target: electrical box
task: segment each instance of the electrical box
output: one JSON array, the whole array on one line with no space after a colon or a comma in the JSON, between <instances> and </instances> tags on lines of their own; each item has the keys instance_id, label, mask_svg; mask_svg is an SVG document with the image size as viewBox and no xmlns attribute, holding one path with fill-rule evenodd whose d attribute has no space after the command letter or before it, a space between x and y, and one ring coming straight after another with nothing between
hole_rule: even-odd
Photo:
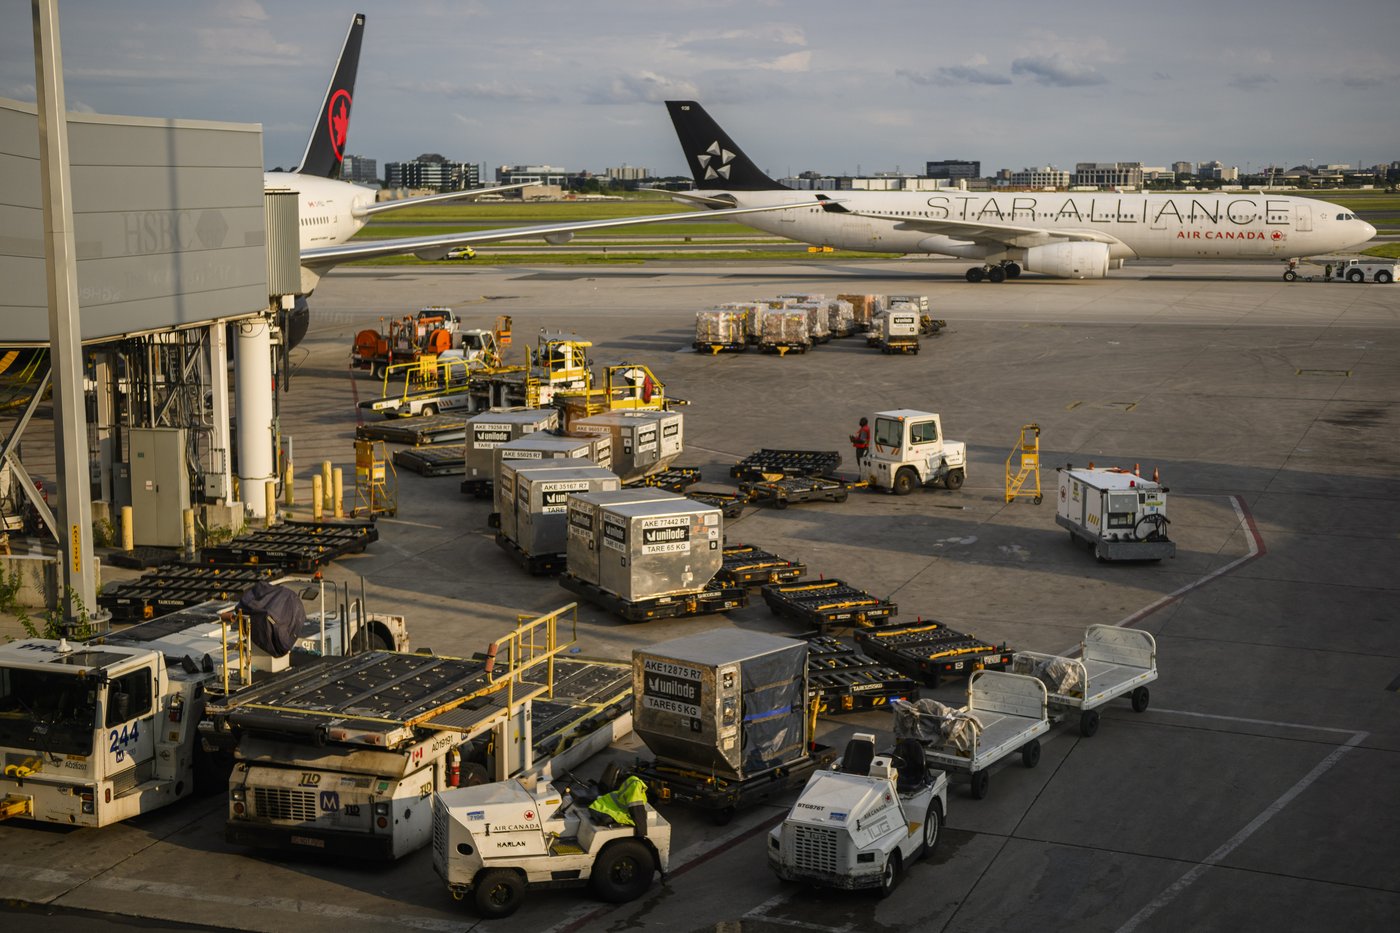
<instances>
[{"instance_id":1,"label":"electrical box","mask_svg":"<svg viewBox=\"0 0 1400 933\"><path fill-rule=\"evenodd\" d=\"M181 428L132 428L129 432L130 485L134 541L137 546L182 547L183 511L191 507L190 480L186 462L186 430Z\"/></svg>"}]
</instances>

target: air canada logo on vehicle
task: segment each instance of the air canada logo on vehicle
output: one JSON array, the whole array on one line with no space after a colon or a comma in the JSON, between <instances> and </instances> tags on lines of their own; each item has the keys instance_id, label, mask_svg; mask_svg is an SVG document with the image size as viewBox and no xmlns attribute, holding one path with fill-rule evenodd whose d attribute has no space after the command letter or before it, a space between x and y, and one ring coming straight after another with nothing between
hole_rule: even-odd
<instances>
[{"instance_id":1,"label":"air canada logo on vehicle","mask_svg":"<svg viewBox=\"0 0 1400 933\"><path fill-rule=\"evenodd\" d=\"M698 162L705 171L704 176L706 180L722 177L728 181L730 174L730 164L736 155L722 147L716 140L703 152L696 156Z\"/></svg>"}]
</instances>

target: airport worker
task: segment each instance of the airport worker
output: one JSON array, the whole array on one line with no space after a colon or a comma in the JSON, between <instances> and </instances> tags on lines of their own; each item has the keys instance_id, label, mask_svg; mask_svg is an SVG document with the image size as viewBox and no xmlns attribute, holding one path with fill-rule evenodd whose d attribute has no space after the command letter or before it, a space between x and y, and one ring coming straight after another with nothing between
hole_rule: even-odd
<instances>
[{"instance_id":1,"label":"airport worker","mask_svg":"<svg viewBox=\"0 0 1400 933\"><path fill-rule=\"evenodd\" d=\"M867 418L861 416L856 434L850 436L850 441L855 451L857 469L859 470L868 456L868 452L870 440L870 431Z\"/></svg>"},{"instance_id":2,"label":"airport worker","mask_svg":"<svg viewBox=\"0 0 1400 933\"><path fill-rule=\"evenodd\" d=\"M637 836L646 836L646 785L637 775L629 775L617 790L598 797L590 805L589 809L602 815L621 825L633 825Z\"/></svg>"},{"instance_id":3,"label":"airport worker","mask_svg":"<svg viewBox=\"0 0 1400 933\"><path fill-rule=\"evenodd\" d=\"M1333 267L1331 263L1326 263L1324 271L1324 275L1325 281L1330 281L1332 278Z\"/></svg>"}]
</instances>

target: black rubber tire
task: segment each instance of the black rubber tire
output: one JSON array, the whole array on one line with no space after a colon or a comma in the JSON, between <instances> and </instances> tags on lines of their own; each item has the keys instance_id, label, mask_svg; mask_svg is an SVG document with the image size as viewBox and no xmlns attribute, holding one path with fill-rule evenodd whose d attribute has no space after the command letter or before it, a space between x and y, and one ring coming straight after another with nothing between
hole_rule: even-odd
<instances>
[{"instance_id":1,"label":"black rubber tire","mask_svg":"<svg viewBox=\"0 0 1400 933\"><path fill-rule=\"evenodd\" d=\"M934 670L925 673L922 678L925 685L931 689L935 689L939 686L940 680L940 675L938 671Z\"/></svg>"},{"instance_id":2,"label":"black rubber tire","mask_svg":"<svg viewBox=\"0 0 1400 933\"><path fill-rule=\"evenodd\" d=\"M1041 495L1036 495L1032 500L1034 505L1042 504L1043 498Z\"/></svg>"},{"instance_id":3,"label":"black rubber tire","mask_svg":"<svg viewBox=\"0 0 1400 933\"><path fill-rule=\"evenodd\" d=\"M497 868L484 870L478 877L473 891L475 908L478 914L484 918L493 919L503 918L511 915L518 909L523 899L525 888L524 878L514 870Z\"/></svg>"},{"instance_id":4,"label":"black rubber tire","mask_svg":"<svg viewBox=\"0 0 1400 933\"><path fill-rule=\"evenodd\" d=\"M919 858L928 859L935 850L941 826L942 816L938 798L934 797L930 802L926 813L922 836L923 840Z\"/></svg>"},{"instance_id":5,"label":"black rubber tire","mask_svg":"<svg viewBox=\"0 0 1400 933\"><path fill-rule=\"evenodd\" d=\"M985 273L983 269L979 267L974 267L967 270L965 276L967 281L971 283L980 283L985 277Z\"/></svg>"},{"instance_id":6,"label":"black rubber tire","mask_svg":"<svg viewBox=\"0 0 1400 933\"><path fill-rule=\"evenodd\" d=\"M1033 739L1021 748L1021 754L1024 766L1029 769L1035 768L1039 763L1041 756L1041 746L1038 739Z\"/></svg>"},{"instance_id":7,"label":"black rubber tire","mask_svg":"<svg viewBox=\"0 0 1400 933\"><path fill-rule=\"evenodd\" d=\"M382 380L386 372L386 366L381 363L374 363L371 368L371 375L376 380Z\"/></svg>"},{"instance_id":8,"label":"black rubber tire","mask_svg":"<svg viewBox=\"0 0 1400 933\"><path fill-rule=\"evenodd\" d=\"M1290 269L1283 273L1283 279L1287 282L1294 282L1298 277L1296 272Z\"/></svg>"},{"instance_id":9,"label":"black rubber tire","mask_svg":"<svg viewBox=\"0 0 1400 933\"><path fill-rule=\"evenodd\" d=\"M1023 270L1017 263L1011 262L1005 265L1004 268L1008 279L1013 279L1018 278Z\"/></svg>"},{"instance_id":10,"label":"black rubber tire","mask_svg":"<svg viewBox=\"0 0 1400 933\"><path fill-rule=\"evenodd\" d=\"M987 278L991 283L996 284L1003 283L1006 279L1006 273L1003 267L999 266L995 266L987 271Z\"/></svg>"},{"instance_id":11,"label":"black rubber tire","mask_svg":"<svg viewBox=\"0 0 1400 933\"><path fill-rule=\"evenodd\" d=\"M902 856L897 849L890 853L882 870L881 883L877 891L879 898L883 899L889 897L898 886L903 876Z\"/></svg>"},{"instance_id":12,"label":"black rubber tire","mask_svg":"<svg viewBox=\"0 0 1400 933\"><path fill-rule=\"evenodd\" d=\"M429 404L423 406L420 412L422 417L433 417L438 413L436 405Z\"/></svg>"},{"instance_id":13,"label":"black rubber tire","mask_svg":"<svg viewBox=\"0 0 1400 933\"><path fill-rule=\"evenodd\" d=\"M989 791L989 773L984 769L972 773L970 786L971 796L975 799L984 799L987 795Z\"/></svg>"},{"instance_id":14,"label":"black rubber tire","mask_svg":"<svg viewBox=\"0 0 1400 933\"><path fill-rule=\"evenodd\" d=\"M625 903L641 897L651 886L652 876L655 871L655 862L651 852L645 844L634 839L624 839L608 844L595 862L590 877L590 884L597 898L610 903Z\"/></svg>"},{"instance_id":15,"label":"black rubber tire","mask_svg":"<svg viewBox=\"0 0 1400 933\"><path fill-rule=\"evenodd\" d=\"M1361 283L1364 279L1364 273L1359 269L1353 269L1347 273L1347 281L1351 283Z\"/></svg>"},{"instance_id":16,"label":"black rubber tire","mask_svg":"<svg viewBox=\"0 0 1400 933\"><path fill-rule=\"evenodd\" d=\"M961 468L957 468L949 471L945 478L945 487L951 491L955 491L963 487L965 480L965 470Z\"/></svg>"},{"instance_id":17,"label":"black rubber tire","mask_svg":"<svg viewBox=\"0 0 1400 933\"><path fill-rule=\"evenodd\" d=\"M607 765L598 782L600 792L606 794L618 789L625 778L622 767L616 761Z\"/></svg>"},{"instance_id":18,"label":"black rubber tire","mask_svg":"<svg viewBox=\"0 0 1400 933\"><path fill-rule=\"evenodd\" d=\"M848 500L849 496L849 492L846 490L840 490L833 495L832 501L838 503L842 503Z\"/></svg>"},{"instance_id":19,"label":"black rubber tire","mask_svg":"<svg viewBox=\"0 0 1400 933\"><path fill-rule=\"evenodd\" d=\"M1375 274L1374 279L1375 283L1380 284L1390 284L1393 280L1391 273L1384 271L1380 271Z\"/></svg>"},{"instance_id":20,"label":"black rubber tire","mask_svg":"<svg viewBox=\"0 0 1400 933\"><path fill-rule=\"evenodd\" d=\"M783 497L775 497L773 500L773 504L776 509L782 510L788 508L789 503L787 499Z\"/></svg>"},{"instance_id":21,"label":"black rubber tire","mask_svg":"<svg viewBox=\"0 0 1400 933\"><path fill-rule=\"evenodd\" d=\"M491 778L486 766L478 762L463 762L460 769L459 786L466 787L483 785L491 782Z\"/></svg>"},{"instance_id":22,"label":"black rubber tire","mask_svg":"<svg viewBox=\"0 0 1400 933\"><path fill-rule=\"evenodd\" d=\"M906 467L897 471L892 484L892 490L895 495L902 496L910 495L917 484L917 477L913 469Z\"/></svg>"},{"instance_id":23,"label":"black rubber tire","mask_svg":"<svg viewBox=\"0 0 1400 933\"><path fill-rule=\"evenodd\" d=\"M1137 713L1141 713L1147 710L1150 702L1150 692L1148 686L1139 686L1132 691L1131 698L1132 710Z\"/></svg>"},{"instance_id":24,"label":"black rubber tire","mask_svg":"<svg viewBox=\"0 0 1400 933\"><path fill-rule=\"evenodd\" d=\"M1079 728L1082 736L1086 738L1093 737L1098 730L1100 722L1100 716L1097 710L1085 710L1081 715Z\"/></svg>"}]
</instances>

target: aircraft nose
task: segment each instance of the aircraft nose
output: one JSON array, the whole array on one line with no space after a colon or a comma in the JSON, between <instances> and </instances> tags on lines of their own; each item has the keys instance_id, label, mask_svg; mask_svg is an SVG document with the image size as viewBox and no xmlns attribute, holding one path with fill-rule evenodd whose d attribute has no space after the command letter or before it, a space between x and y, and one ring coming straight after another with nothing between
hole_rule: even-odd
<instances>
[{"instance_id":1,"label":"aircraft nose","mask_svg":"<svg viewBox=\"0 0 1400 933\"><path fill-rule=\"evenodd\" d=\"M1378 231L1376 227L1368 222L1362 221L1361 226L1362 230L1365 234L1366 242L1368 242L1376 237Z\"/></svg>"}]
</instances>

